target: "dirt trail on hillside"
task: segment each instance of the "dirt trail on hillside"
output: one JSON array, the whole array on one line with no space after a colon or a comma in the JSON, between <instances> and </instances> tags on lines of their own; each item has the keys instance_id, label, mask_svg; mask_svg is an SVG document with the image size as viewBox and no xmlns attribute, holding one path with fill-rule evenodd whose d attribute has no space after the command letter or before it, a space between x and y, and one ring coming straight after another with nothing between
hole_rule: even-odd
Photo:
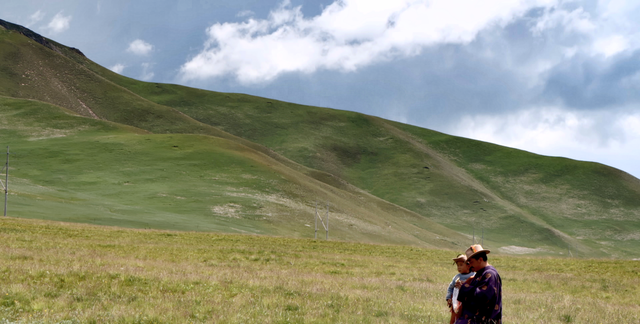
<instances>
[{"instance_id":1,"label":"dirt trail on hillside","mask_svg":"<svg viewBox=\"0 0 640 324\"><path fill-rule=\"evenodd\" d=\"M432 158L437 167L454 180L476 191L482 195L485 200L495 202L502 206L510 212L517 215L521 215L528 221L544 228L548 230L568 244L580 251L586 253L592 250L591 249L569 235L554 228L541 219L526 211L509 201L503 199L490 190L482 183L472 176L464 169L458 166L453 162L432 148L427 145L420 139L391 125L382 119L375 118L374 123L375 121L395 136L409 143L421 152Z\"/></svg>"}]
</instances>

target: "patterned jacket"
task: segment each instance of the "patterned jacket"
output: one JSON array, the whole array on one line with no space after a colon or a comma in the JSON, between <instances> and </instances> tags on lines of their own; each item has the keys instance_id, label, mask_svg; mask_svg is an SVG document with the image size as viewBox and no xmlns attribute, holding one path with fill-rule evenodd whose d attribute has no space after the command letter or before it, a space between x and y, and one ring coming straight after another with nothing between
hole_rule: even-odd
<instances>
[{"instance_id":1,"label":"patterned jacket","mask_svg":"<svg viewBox=\"0 0 640 324\"><path fill-rule=\"evenodd\" d=\"M492 265L488 265L484 268L477 272L471 282L463 284L459 292L458 299L462 304L462 312L455 324L496 323L500 323L502 318L502 287L501 279L496 269Z\"/></svg>"}]
</instances>

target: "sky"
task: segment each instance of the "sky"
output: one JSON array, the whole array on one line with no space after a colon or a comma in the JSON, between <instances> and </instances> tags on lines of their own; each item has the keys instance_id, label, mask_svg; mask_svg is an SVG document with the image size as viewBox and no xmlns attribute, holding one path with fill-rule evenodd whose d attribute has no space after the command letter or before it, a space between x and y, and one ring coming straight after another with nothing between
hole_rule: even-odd
<instances>
[{"instance_id":1,"label":"sky","mask_svg":"<svg viewBox=\"0 0 640 324\"><path fill-rule=\"evenodd\" d=\"M125 76L145 81L180 84L215 91L243 93L303 104L360 112L459 136L486 141L549 156L559 156L611 165L640 179L640 1L484 0L233 0L158 0L154 1L88 0L0 0L0 18L26 27L68 46L76 47L95 62Z\"/></svg>"}]
</instances>

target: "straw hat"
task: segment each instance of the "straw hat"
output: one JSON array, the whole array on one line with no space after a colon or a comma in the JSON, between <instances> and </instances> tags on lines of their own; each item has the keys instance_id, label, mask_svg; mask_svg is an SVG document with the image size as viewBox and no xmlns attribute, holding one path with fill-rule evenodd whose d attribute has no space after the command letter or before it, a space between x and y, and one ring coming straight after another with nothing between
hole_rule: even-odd
<instances>
[{"instance_id":1,"label":"straw hat","mask_svg":"<svg viewBox=\"0 0 640 324\"><path fill-rule=\"evenodd\" d=\"M457 257L452 259L454 263L454 264L458 262L459 261L461 261L466 262L467 260L467 256L464 254L459 254Z\"/></svg>"},{"instance_id":2,"label":"straw hat","mask_svg":"<svg viewBox=\"0 0 640 324\"><path fill-rule=\"evenodd\" d=\"M471 245L465 252L467 259L472 257L480 253L484 253L489 254L490 252L490 250L488 250L484 249L481 245L477 244L473 245Z\"/></svg>"}]
</instances>

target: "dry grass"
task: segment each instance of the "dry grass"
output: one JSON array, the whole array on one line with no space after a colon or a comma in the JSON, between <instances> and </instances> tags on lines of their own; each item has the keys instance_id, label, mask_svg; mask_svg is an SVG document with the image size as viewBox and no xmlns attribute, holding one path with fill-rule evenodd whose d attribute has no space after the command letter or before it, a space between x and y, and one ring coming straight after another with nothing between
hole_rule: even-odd
<instances>
[{"instance_id":1,"label":"dry grass","mask_svg":"<svg viewBox=\"0 0 640 324\"><path fill-rule=\"evenodd\" d=\"M265 323L445 323L448 316L443 298L446 287L455 270L448 262L455 251L429 250L415 247L373 245L255 236L134 230L7 218L0 220L0 295L0 319L5 322L24 323L152 323L173 322ZM640 308L635 301L640 300L640 263L635 261L579 260L506 257L492 254L491 262L500 270L504 284L505 321L516 323L628 323L640 320Z\"/></svg>"}]
</instances>

